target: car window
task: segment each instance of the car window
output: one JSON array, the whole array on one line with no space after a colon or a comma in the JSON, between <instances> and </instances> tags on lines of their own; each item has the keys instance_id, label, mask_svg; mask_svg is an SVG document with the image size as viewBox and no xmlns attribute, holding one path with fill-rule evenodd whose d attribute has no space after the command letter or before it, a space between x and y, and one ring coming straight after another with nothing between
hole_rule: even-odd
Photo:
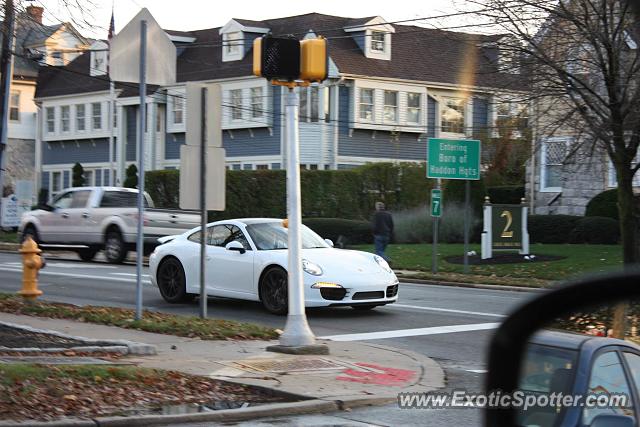
<instances>
[{"instance_id":1,"label":"car window","mask_svg":"<svg viewBox=\"0 0 640 427\"><path fill-rule=\"evenodd\" d=\"M107 208L115 207L119 208L126 207L138 207L138 193L134 192L126 191L105 191L103 194L102 199L100 203L100 207ZM149 203L147 198L145 196L145 207L149 207Z\"/></svg>"},{"instance_id":2,"label":"car window","mask_svg":"<svg viewBox=\"0 0 640 427\"><path fill-rule=\"evenodd\" d=\"M72 203L73 199L73 192L67 192L60 195L52 202L52 206L57 209L66 209L70 207Z\"/></svg>"},{"instance_id":3,"label":"car window","mask_svg":"<svg viewBox=\"0 0 640 427\"><path fill-rule=\"evenodd\" d=\"M629 368L631 375L636 387L636 389L640 389L640 356L634 353L624 352L624 356Z\"/></svg>"},{"instance_id":4,"label":"car window","mask_svg":"<svg viewBox=\"0 0 640 427\"><path fill-rule=\"evenodd\" d=\"M630 392L630 388L618 355L614 350L601 354L596 357L593 363L589 381L588 394L602 394L607 395L620 394L624 394L629 397L626 406L592 407L591 408L585 407L583 411L583 425L590 425L593 420L597 415L604 414L616 414L621 415L634 416Z\"/></svg>"},{"instance_id":5,"label":"car window","mask_svg":"<svg viewBox=\"0 0 640 427\"><path fill-rule=\"evenodd\" d=\"M209 245L213 246L224 247L229 243L233 241L237 241L241 243L246 250L252 250L246 238L240 228L234 225L226 224L221 225L217 225L209 228L207 239Z\"/></svg>"},{"instance_id":6,"label":"car window","mask_svg":"<svg viewBox=\"0 0 640 427\"><path fill-rule=\"evenodd\" d=\"M70 208L86 208L88 200L91 194L91 190L82 190L73 192L72 200Z\"/></svg>"},{"instance_id":7,"label":"car window","mask_svg":"<svg viewBox=\"0 0 640 427\"><path fill-rule=\"evenodd\" d=\"M193 233L188 237L188 240L196 243L200 243L201 237L201 232L199 231L197 231Z\"/></svg>"},{"instance_id":8,"label":"car window","mask_svg":"<svg viewBox=\"0 0 640 427\"><path fill-rule=\"evenodd\" d=\"M284 227L280 221L270 221L272 222L254 223L247 226L247 230L258 250L270 250L287 249L288 243L288 229ZM329 245L318 235L306 226L302 225L301 230L302 249L323 248L329 248Z\"/></svg>"}]
</instances>

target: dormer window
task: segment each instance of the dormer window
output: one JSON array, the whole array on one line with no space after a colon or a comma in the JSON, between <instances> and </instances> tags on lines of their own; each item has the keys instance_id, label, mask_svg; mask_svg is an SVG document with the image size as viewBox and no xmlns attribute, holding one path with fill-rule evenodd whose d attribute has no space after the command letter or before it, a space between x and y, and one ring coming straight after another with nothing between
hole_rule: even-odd
<instances>
[{"instance_id":1,"label":"dormer window","mask_svg":"<svg viewBox=\"0 0 640 427\"><path fill-rule=\"evenodd\" d=\"M375 52L380 52L384 53L385 51L385 33L381 31L372 31L371 38L371 50Z\"/></svg>"},{"instance_id":2,"label":"dormer window","mask_svg":"<svg viewBox=\"0 0 640 427\"><path fill-rule=\"evenodd\" d=\"M242 32L234 32L226 34L225 50L227 55L239 55L241 51L242 45Z\"/></svg>"}]
</instances>

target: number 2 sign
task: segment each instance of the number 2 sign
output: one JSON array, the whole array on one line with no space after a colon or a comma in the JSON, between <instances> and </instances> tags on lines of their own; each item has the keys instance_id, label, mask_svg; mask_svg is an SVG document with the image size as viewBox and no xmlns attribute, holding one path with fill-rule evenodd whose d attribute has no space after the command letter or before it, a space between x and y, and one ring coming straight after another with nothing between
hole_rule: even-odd
<instances>
[{"instance_id":1,"label":"number 2 sign","mask_svg":"<svg viewBox=\"0 0 640 427\"><path fill-rule=\"evenodd\" d=\"M499 204L493 205L487 202L484 206L484 224L482 238L482 258L484 259L493 257L493 251L517 251L521 254L529 254L529 237L527 227L527 207L524 205L507 205Z\"/></svg>"}]
</instances>

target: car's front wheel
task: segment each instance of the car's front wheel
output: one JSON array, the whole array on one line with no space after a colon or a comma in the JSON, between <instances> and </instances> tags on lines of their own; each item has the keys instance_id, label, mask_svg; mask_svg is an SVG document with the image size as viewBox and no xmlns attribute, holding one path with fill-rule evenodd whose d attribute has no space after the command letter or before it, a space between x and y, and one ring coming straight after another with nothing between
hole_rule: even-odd
<instances>
[{"instance_id":1,"label":"car's front wheel","mask_svg":"<svg viewBox=\"0 0 640 427\"><path fill-rule=\"evenodd\" d=\"M279 267L271 267L264 273L260 282L260 299L265 309L271 313L280 315L288 313L288 283L287 272L283 269Z\"/></svg>"},{"instance_id":2,"label":"car's front wheel","mask_svg":"<svg viewBox=\"0 0 640 427\"><path fill-rule=\"evenodd\" d=\"M23 242L28 238L26 237L30 237L38 244L40 243L39 236L35 226L28 224L24 229L22 233L21 239L21 243L25 243Z\"/></svg>"},{"instance_id":3,"label":"car's front wheel","mask_svg":"<svg viewBox=\"0 0 640 427\"><path fill-rule=\"evenodd\" d=\"M195 296L186 292L186 279L184 270L179 260L175 258L168 258L159 265L157 273L157 282L161 295L166 302L171 303L181 303L191 301Z\"/></svg>"},{"instance_id":4,"label":"car's front wheel","mask_svg":"<svg viewBox=\"0 0 640 427\"><path fill-rule=\"evenodd\" d=\"M110 263L114 263L118 264L123 262L126 258L128 252L124 241L120 232L112 229L107 234L105 240L105 244L104 251L106 259Z\"/></svg>"}]
</instances>

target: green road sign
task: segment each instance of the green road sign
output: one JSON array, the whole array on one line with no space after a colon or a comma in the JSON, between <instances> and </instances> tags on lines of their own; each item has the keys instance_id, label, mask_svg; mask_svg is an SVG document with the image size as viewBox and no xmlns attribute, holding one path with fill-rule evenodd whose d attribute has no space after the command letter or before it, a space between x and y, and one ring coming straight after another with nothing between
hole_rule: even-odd
<instances>
[{"instance_id":1,"label":"green road sign","mask_svg":"<svg viewBox=\"0 0 640 427\"><path fill-rule=\"evenodd\" d=\"M432 189L431 192L431 216L434 217L440 217L441 215L441 190L437 189Z\"/></svg>"},{"instance_id":2,"label":"green road sign","mask_svg":"<svg viewBox=\"0 0 640 427\"><path fill-rule=\"evenodd\" d=\"M436 178L470 180L480 180L480 140L453 140L447 139L429 138L427 149L427 178Z\"/></svg>"}]
</instances>

